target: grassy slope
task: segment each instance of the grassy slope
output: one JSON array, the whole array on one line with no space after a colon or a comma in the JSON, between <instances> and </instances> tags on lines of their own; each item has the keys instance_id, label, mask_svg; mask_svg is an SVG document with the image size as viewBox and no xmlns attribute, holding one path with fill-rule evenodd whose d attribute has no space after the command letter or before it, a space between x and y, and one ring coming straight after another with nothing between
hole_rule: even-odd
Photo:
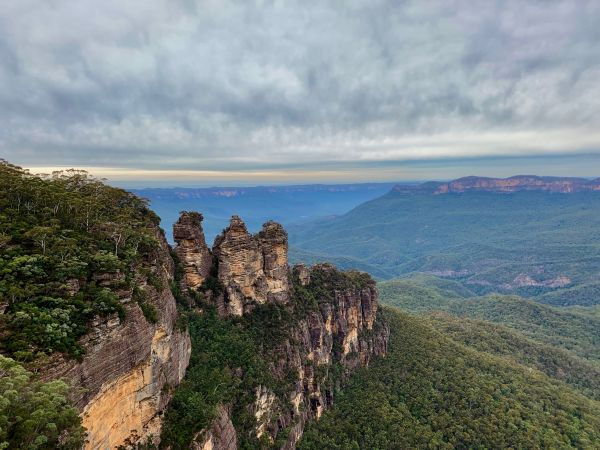
<instances>
[{"instance_id":1,"label":"grassy slope","mask_svg":"<svg viewBox=\"0 0 600 450\"><path fill-rule=\"evenodd\" d=\"M527 369L508 360L469 348L434 329L430 318L418 318L388 307L386 312L392 331L388 356L373 363L369 369L361 371L337 399L336 406L319 421L309 427L301 444L300 449L335 449L466 448L593 448L600 440L600 404L534 369Z\"/></svg>"}]
</instances>

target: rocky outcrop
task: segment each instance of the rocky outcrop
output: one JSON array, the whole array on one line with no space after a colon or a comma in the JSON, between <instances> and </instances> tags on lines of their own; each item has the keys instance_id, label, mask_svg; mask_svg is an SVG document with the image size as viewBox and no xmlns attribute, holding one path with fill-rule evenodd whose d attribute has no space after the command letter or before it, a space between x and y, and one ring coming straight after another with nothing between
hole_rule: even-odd
<instances>
[{"instance_id":1,"label":"rocky outcrop","mask_svg":"<svg viewBox=\"0 0 600 450\"><path fill-rule=\"evenodd\" d=\"M335 393L356 368L367 366L373 357L386 355L389 330L378 315L377 293L374 281L366 274L347 274L339 272L331 265L324 264L308 268L303 266L293 267L294 281L291 286L291 303L308 301L316 292L327 293L313 305L296 304L301 310L306 308L302 317L294 323L289 324L285 338L275 344L264 357L269 363L268 371L278 380L287 380L292 383L285 396L277 395L269 386L258 386L254 392L254 402L246 406L257 421L252 432L263 442L269 442L277 448L293 450L301 437L308 422L319 419L325 410L333 405ZM227 442L232 428L226 427L225 437L214 431L223 427L224 417L220 411L209 428L201 432L200 436L211 436L213 447L193 447L202 449L231 450L237 447L225 446L217 443ZM307 298L295 291L294 285L306 287ZM352 280L353 276L361 279Z\"/></svg>"},{"instance_id":2,"label":"rocky outcrop","mask_svg":"<svg viewBox=\"0 0 600 450\"><path fill-rule=\"evenodd\" d=\"M193 450L235 450L238 448L237 433L231 420L231 415L230 408L222 405L217 408L216 416L209 429L199 432L194 439L190 448Z\"/></svg>"},{"instance_id":3,"label":"rocky outcrop","mask_svg":"<svg viewBox=\"0 0 600 450\"><path fill-rule=\"evenodd\" d=\"M540 281L533 278L527 274L521 273L514 279L512 283L507 283L500 286L504 289L513 289L523 287L544 287L556 289L568 286L572 281L569 277L562 275Z\"/></svg>"},{"instance_id":4,"label":"rocky outcrop","mask_svg":"<svg viewBox=\"0 0 600 450\"><path fill-rule=\"evenodd\" d=\"M263 412L262 417L272 417L263 427L274 441L283 430L288 430L288 438L281 448L293 449L301 437L306 423L320 417L324 410L333 405L335 389L340 387L354 370L367 365L374 356L386 355L389 330L377 314L378 304L375 283L368 274L360 273L343 273L327 263L307 268L303 266L293 268L295 286L304 286L309 294L306 298L296 291L294 300L301 303L317 296L317 305L311 309L292 327L288 339L281 343L275 352L278 356L271 368L271 372L282 378L291 373L297 373L297 380L285 403L274 403L270 409L278 414ZM265 398L265 391L256 396Z\"/></svg>"},{"instance_id":5,"label":"rocky outcrop","mask_svg":"<svg viewBox=\"0 0 600 450\"><path fill-rule=\"evenodd\" d=\"M122 320L116 315L97 319L80 342L85 351L82 361L56 355L40 376L44 379L65 378L75 389L74 403L80 409L84 425L88 432L85 449L113 449L120 445L136 443L150 438L157 439L160 433L162 414L171 397L170 387L176 386L183 378L190 358L191 346L188 333L177 328L178 313L175 300L168 286L174 275L174 264L162 232L156 229L156 236L159 246L141 266L137 268L133 288L115 290L119 294L125 313ZM135 299L134 290L144 296L144 300L157 311L157 323L151 323L144 315L139 303ZM112 287L111 280L120 285L121 275L117 272L106 274L102 279L103 286ZM152 285L147 281L150 277L154 280Z\"/></svg>"},{"instance_id":6,"label":"rocky outcrop","mask_svg":"<svg viewBox=\"0 0 600 450\"><path fill-rule=\"evenodd\" d=\"M203 219L202 215L196 212L189 212L183 211L178 220L173 227L173 236L176 243L176 253L183 268L184 272L182 281L183 289L194 289L200 286L209 274L212 264L212 256L208 247L205 242L205 238L201 225Z\"/></svg>"},{"instance_id":7,"label":"rocky outcrop","mask_svg":"<svg viewBox=\"0 0 600 450\"><path fill-rule=\"evenodd\" d=\"M285 323L278 324L278 340L265 343L268 348L262 356L268 363L268 371L279 384L277 391L271 386L258 385L252 393L255 401L244 406L237 405L238 409L249 410L256 422L253 430L236 430L240 432L252 433L263 442L270 442L283 449L293 449L301 437L307 421L319 418L325 409L332 405L335 391L356 368L368 365L373 356L386 355L389 330L378 315L377 289L374 281L367 273L353 272L340 272L333 265L322 264L311 267L297 265L290 270L287 259L288 245L286 231L277 223L267 222L259 233L251 235L239 217L233 216L230 224L216 240L212 251L216 267L212 268L225 295L208 298L225 316L250 316L258 306L280 308L279 317L286 317ZM236 447L231 439L230 412L222 406L210 427L199 432L194 442L194 448L229 449ZM281 386L284 382L289 387L282 395Z\"/></svg>"},{"instance_id":8,"label":"rocky outcrop","mask_svg":"<svg viewBox=\"0 0 600 450\"><path fill-rule=\"evenodd\" d=\"M217 261L218 272L218 278L227 291L225 301L227 314L240 315L252 310L253 305L269 302L286 303L288 299L289 291L287 259L288 246L287 241L287 234L281 225L271 222L264 224L262 230L256 235L252 235L248 232L244 223L238 216L233 216L229 225L220 236L215 239L213 251Z\"/></svg>"},{"instance_id":9,"label":"rocky outcrop","mask_svg":"<svg viewBox=\"0 0 600 450\"><path fill-rule=\"evenodd\" d=\"M588 191L600 191L600 179L589 180L584 178L562 177L542 177L530 175L520 175L503 179L469 176L445 183L435 182L429 182L414 186L398 185L393 188L393 192L413 194L437 194L460 193L474 191L505 193L510 193L522 191L541 191L557 193L570 193Z\"/></svg>"}]
</instances>

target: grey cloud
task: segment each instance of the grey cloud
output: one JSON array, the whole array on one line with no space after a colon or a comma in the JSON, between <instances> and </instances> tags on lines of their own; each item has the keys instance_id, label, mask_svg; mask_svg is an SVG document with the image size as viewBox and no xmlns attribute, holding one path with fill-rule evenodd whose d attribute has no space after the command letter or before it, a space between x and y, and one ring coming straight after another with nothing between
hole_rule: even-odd
<instances>
[{"instance_id":1,"label":"grey cloud","mask_svg":"<svg viewBox=\"0 0 600 450\"><path fill-rule=\"evenodd\" d=\"M286 2L158 1L20 0L0 9L0 154L21 164L194 168L253 167L314 161L399 160L438 157L495 155L508 151L557 152L564 141L564 152L600 150L594 131L600 130L600 4L595 1L424 1ZM559 129L559 138L547 145L535 136ZM571 138L590 131L589 137L581 141Z\"/></svg>"}]
</instances>

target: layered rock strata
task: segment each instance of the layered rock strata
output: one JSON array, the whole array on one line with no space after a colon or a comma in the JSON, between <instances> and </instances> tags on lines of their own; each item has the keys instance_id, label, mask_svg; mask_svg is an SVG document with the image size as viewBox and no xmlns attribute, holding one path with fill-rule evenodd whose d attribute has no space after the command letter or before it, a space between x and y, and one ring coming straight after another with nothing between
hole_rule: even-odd
<instances>
[{"instance_id":1,"label":"layered rock strata","mask_svg":"<svg viewBox=\"0 0 600 450\"><path fill-rule=\"evenodd\" d=\"M497 178L477 177L473 176L460 178L450 182L429 182L414 186L398 185L393 188L394 192L413 194L437 194L460 193L477 191L501 193L512 193L522 191L540 191L556 193L570 193L590 191L600 191L600 179L589 180L584 178L566 177L542 177L530 175L519 175L503 179Z\"/></svg>"},{"instance_id":2,"label":"layered rock strata","mask_svg":"<svg viewBox=\"0 0 600 450\"><path fill-rule=\"evenodd\" d=\"M226 290L225 302L227 314L241 315L252 310L254 305L272 302L284 304L289 301L289 287L287 259L288 248L287 234L281 225L274 222L267 222L257 235L252 235L248 232L244 223L238 216L233 216L229 225L220 236L215 239L213 253L216 258L218 278Z\"/></svg>"},{"instance_id":3,"label":"layered rock strata","mask_svg":"<svg viewBox=\"0 0 600 450\"><path fill-rule=\"evenodd\" d=\"M176 243L176 253L183 268L184 272L182 281L183 289L189 288L194 289L200 286L209 274L212 264L212 256L208 247L205 242L205 238L201 225L203 219L202 215L196 212L187 212L183 211L178 220L173 227L173 236Z\"/></svg>"},{"instance_id":4,"label":"layered rock strata","mask_svg":"<svg viewBox=\"0 0 600 450\"><path fill-rule=\"evenodd\" d=\"M177 327L178 314L175 300L168 286L174 276L174 265L164 235L157 228L155 236L160 245L155 251L136 271L135 288L118 288L122 278L119 272L105 274L100 282L105 286L113 288L119 294L125 313L122 320L116 315L97 319L80 342L85 352L81 361L56 355L41 374L42 379L64 378L76 388L73 400L81 412L83 423L88 433L85 449L113 449L119 446L144 442L149 438L156 441L160 434L162 414L171 397L170 387L176 386L183 378L190 358L191 346L189 335ZM151 323L144 315L139 303L134 300L134 289L143 293L145 301L154 307L157 313L156 323ZM149 272L155 281L150 285L147 280Z\"/></svg>"}]
</instances>

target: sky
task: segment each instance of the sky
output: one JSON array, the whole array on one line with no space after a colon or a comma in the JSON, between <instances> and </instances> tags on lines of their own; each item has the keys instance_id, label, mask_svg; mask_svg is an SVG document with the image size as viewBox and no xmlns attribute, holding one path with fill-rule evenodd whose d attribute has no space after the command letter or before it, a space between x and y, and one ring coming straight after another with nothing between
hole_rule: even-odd
<instances>
[{"instance_id":1,"label":"sky","mask_svg":"<svg viewBox=\"0 0 600 450\"><path fill-rule=\"evenodd\" d=\"M6 0L0 9L0 157L39 173L67 167L84 168L117 184L131 186L250 184L447 179L465 175L507 176L521 173L600 177L600 1L529 0L308 1L80 0Z\"/></svg>"}]
</instances>

